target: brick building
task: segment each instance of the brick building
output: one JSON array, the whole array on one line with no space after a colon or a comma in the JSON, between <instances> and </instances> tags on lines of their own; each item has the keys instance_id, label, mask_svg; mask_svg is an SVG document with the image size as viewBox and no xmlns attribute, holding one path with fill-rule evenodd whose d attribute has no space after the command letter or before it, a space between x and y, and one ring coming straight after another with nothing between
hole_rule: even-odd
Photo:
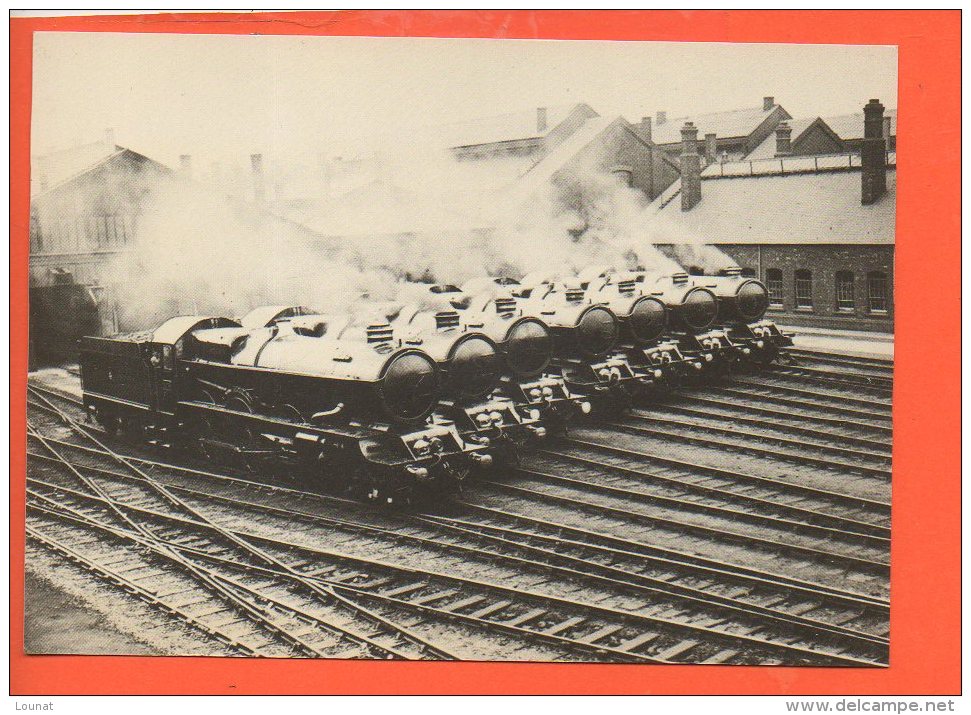
<instances>
[{"instance_id":1,"label":"brick building","mask_svg":"<svg viewBox=\"0 0 971 715\"><path fill-rule=\"evenodd\" d=\"M783 325L886 332L893 332L893 286L895 227L895 152L887 151L882 104L873 99L866 108L864 139L860 142L861 155L850 151L837 154L798 156L787 155L698 166L697 128L689 124L682 125L682 177L649 207L657 232L655 239L680 260L705 253L693 246L713 244L747 272L764 280L770 292L770 314ZM718 265L697 265L690 268L712 271Z\"/></svg>"},{"instance_id":2,"label":"brick building","mask_svg":"<svg viewBox=\"0 0 971 715\"><path fill-rule=\"evenodd\" d=\"M168 210L180 211L179 199L191 194L227 209L219 215L236 219L230 230L255 225L274 235L294 235L309 242L320 240L318 234L269 214L262 204L263 183L262 156L253 154L250 201L240 201L191 182L191 158L182 155L178 171L126 147L116 145L110 130L102 141L31 158L30 250L29 254L30 352L32 365L76 357L77 340L82 336L146 328L131 321L119 303L117 283L123 261L136 247L147 213L157 208L161 196ZM124 278L127 290L137 290L138 275ZM186 206L183 212L188 215L199 206ZM180 312L179 295L171 297Z\"/></svg>"}]
</instances>

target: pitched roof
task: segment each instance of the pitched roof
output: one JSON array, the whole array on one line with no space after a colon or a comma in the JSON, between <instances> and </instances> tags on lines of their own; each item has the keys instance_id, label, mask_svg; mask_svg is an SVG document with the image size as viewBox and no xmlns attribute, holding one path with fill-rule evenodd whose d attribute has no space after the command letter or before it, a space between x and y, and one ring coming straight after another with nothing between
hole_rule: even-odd
<instances>
[{"instance_id":1,"label":"pitched roof","mask_svg":"<svg viewBox=\"0 0 971 715\"><path fill-rule=\"evenodd\" d=\"M765 110L763 106L672 118L667 119L664 124L652 126L652 139L657 144L673 144L681 141L681 128L686 121L692 121L699 130L699 138L708 133L715 133L718 138L735 137L745 137L763 123L774 110L781 109L785 117L791 116L777 104Z\"/></svg>"},{"instance_id":2,"label":"pitched roof","mask_svg":"<svg viewBox=\"0 0 971 715\"><path fill-rule=\"evenodd\" d=\"M864 128L864 113L860 111L855 113L824 118L827 125L844 141L862 139ZM897 130L897 108L887 108L884 117L889 116L891 121L891 136L896 136Z\"/></svg>"},{"instance_id":3,"label":"pitched roof","mask_svg":"<svg viewBox=\"0 0 971 715\"><path fill-rule=\"evenodd\" d=\"M623 117L617 116L609 117L599 116L585 121L581 127L526 171L522 177L517 188L526 193L545 184L584 148L612 126L619 125L630 129L632 135L642 142L642 138Z\"/></svg>"},{"instance_id":4,"label":"pitched roof","mask_svg":"<svg viewBox=\"0 0 971 715\"><path fill-rule=\"evenodd\" d=\"M587 104L575 103L547 107L547 116L546 127L542 130L537 127L537 109L492 116L482 117L473 120L443 125L429 129L428 132L436 137L441 146L457 147L543 137L558 125L579 107L590 113L596 114Z\"/></svg>"},{"instance_id":5,"label":"pitched roof","mask_svg":"<svg viewBox=\"0 0 971 715\"><path fill-rule=\"evenodd\" d=\"M745 159L755 159L774 158L776 151L776 137L775 132L771 132L752 152L745 156ZM824 120L817 117L805 118L786 120L791 128L791 143L795 144L804 133L813 125L819 122L825 125Z\"/></svg>"},{"instance_id":6,"label":"pitched roof","mask_svg":"<svg viewBox=\"0 0 971 715\"><path fill-rule=\"evenodd\" d=\"M676 198L681 190L679 180L647 208L654 231L652 243L764 244L830 244L893 245L895 238L896 169L891 165L887 174L887 193L871 206L861 205L861 174L859 170L795 171L785 174L765 173L748 176L740 174L735 178L709 178L702 181L702 199L695 207L683 212ZM811 163L815 157L798 157Z\"/></svg>"},{"instance_id":7,"label":"pitched roof","mask_svg":"<svg viewBox=\"0 0 971 715\"><path fill-rule=\"evenodd\" d=\"M102 165L110 160L127 153L141 160L151 161L163 168L161 164L127 148L102 142L96 142L42 155L31 157L31 198L52 190Z\"/></svg>"}]
</instances>

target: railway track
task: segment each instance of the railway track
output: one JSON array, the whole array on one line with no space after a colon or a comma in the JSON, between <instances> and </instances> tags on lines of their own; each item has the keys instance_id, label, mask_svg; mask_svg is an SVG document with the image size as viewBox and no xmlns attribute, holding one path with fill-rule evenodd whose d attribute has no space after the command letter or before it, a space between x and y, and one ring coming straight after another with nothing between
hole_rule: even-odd
<instances>
[{"instance_id":1,"label":"railway track","mask_svg":"<svg viewBox=\"0 0 971 715\"><path fill-rule=\"evenodd\" d=\"M770 429L751 430L736 426L726 426L717 419L688 416L680 417L659 415L653 411L638 411L604 423L615 429L682 443L696 444L721 450L741 452L775 461L792 462L824 470L854 472L890 480L890 458L887 454L855 447L842 447L817 439L798 439Z\"/></svg>"},{"instance_id":2,"label":"railway track","mask_svg":"<svg viewBox=\"0 0 971 715\"><path fill-rule=\"evenodd\" d=\"M728 399L736 399L759 404L770 404L788 409L803 410L811 410L836 417L842 417L865 425L877 427L884 426L889 430L892 419L890 403L850 396L830 394L816 390L812 390L773 383L762 383L733 379L732 386L711 386L705 389L706 396L714 395Z\"/></svg>"},{"instance_id":3,"label":"railway track","mask_svg":"<svg viewBox=\"0 0 971 715\"><path fill-rule=\"evenodd\" d=\"M683 509L677 513L645 508L637 501L628 497L599 497L590 490L580 489L571 491L558 484L551 486L546 474L534 473L513 483L483 480L477 483L474 491L465 493L464 502L522 513L536 511L567 524L648 544L677 544L680 550L712 557L731 553L733 562L772 573L803 573L808 580L814 574L823 582L834 585L844 582L848 572L871 584L885 583L889 570L888 560L878 538L863 541L861 535L847 532L840 543L794 535L784 540L771 540L765 531L753 535L754 528L712 526Z\"/></svg>"},{"instance_id":4,"label":"railway track","mask_svg":"<svg viewBox=\"0 0 971 715\"><path fill-rule=\"evenodd\" d=\"M767 401L760 401L756 398L721 399L717 396L678 392L665 401L651 406L651 414L664 414L668 412L681 415L718 417L757 427L766 426L795 436L804 435L889 453L892 447L892 428L889 424L860 422L844 417L824 415L793 404L784 409Z\"/></svg>"},{"instance_id":5,"label":"railway track","mask_svg":"<svg viewBox=\"0 0 971 715\"><path fill-rule=\"evenodd\" d=\"M846 651L847 639L862 638L871 655L879 659L879 654L885 646L885 640L882 636L857 630L851 627L830 624L809 618L803 618L791 613L786 614L751 603L747 604L723 597L719 598L699 590L665 584L657 579L633 578L621 570L600 566L598 574L588 573L589 563L547 550L539 550L534 547L518 557L517 571L521 573L531 568L535 570L541 562L535 557L542 556L547 560L542 570L542 577L548 579L557 572L570 578L607 584L615 588L627 589L642 596L646 593L652 595L653 609L670 608L675 605L686 609L685 603L692 603L691 620L705 620L700 608L709 611L715 608L714 615L724 617L726 613L734 614L736 624L741 614L749 618L756 617L754 623L749 625L750 630L762 624L761 630L779 624L790 630L801 631L804 638L812 636L818 647L819 633L829 633L836 643L835 647L840 651ZM513 559L509 549L521 551L526 547L511 545L508 541L477 537L477 541L486 543L456 544L455 539L457 531L453 526L450 540L448 534L434 533L424 537L417 536L413 533L402 534L400 530L390 531L386 528L350 523L345 520L326 519L317 513L304 510L296 511L291 508L282 509L271 505L262 499L248 505L252 513L235 517L251 526L254 522L266 519L269 512L285 520L277 529L298 529L302 521L309 521L316 524L324 520L332 528L339 526L350 533L343 534L343 539L358 541L379 531L382 538L399 542L403 541L418 542L423 550L457 551L462 563L474 558L482 553L483 548L495 548L496 542L504 545L503 563ZM872 613L868 616L851 609L850 613L856 619L872 620ZM223 501L230 502L235 509L243 505L238 498L223 497ZM546 613L550 612L548 595L544 594L536 601L547 608ZM443 594L442 587L455 584L434 584L436 590L424 596ZM313 561L318 564L328 556L315 551ZM427 571L422 574L425 578L445 578L440 574L431 574ZM577 563L586 564L587 571L568 567ZM590 604L584 604L586 621L590 619ZM526 612L520 611L515 616L520 617L536 611L535 607ZM408 577L414 577L416 569L408 569ZM542 624L550 618L540 618L543 614L536 613ZM368 593L371 598L380 599L381 595ZM846 607L841 605L842 613L846 619ZM577 617L568 615L561 623ZM245 534L248 540L255 538L252 534ZM213 495L205 495L207 500L213 500ZM807 603L803 599L799 602L805 608ZM598 631L613 624L603 624ZM719 651L722 657L728 658L724 651ZM265 487L261 487L260 495L265 494ZM380 549L381 544L374 544L373 548ZM517 587L514 592L521 592L523 588ZM466 533L463 541L468 542L469 538ZM273 489L274 494L285 490ZM593 609L593 617L600 613ZM454 569L448 569L449 574L455 573ZM442 532L440 525L435 532ZM396 591L399 582L394 581ZM502 608L508 610L510 603ZM435 517L426 517L433 522ZM872 623L868 629L875 629ZM81 469L91 469L82 465ZM876 624L882 622L878 617ZM746 653L753 654L749 648ZM265 546L261 538L261 546Z\"/></svg>"},{"instance_id":6,"label":"railway track","mask_svg":"<svg viewBox=\"0 0 971 715\"><path fill-rule=\"evenodd\" d=\"M111 450L41 394L30 388L35 398L33 405L42 404L59 415L81 442L85 442L107 461L122 470L138 476L138 482L108 481L84 473L63 454L64 446L55 446L28 421L28 449L32 445L63 466L62 474L68 476L68 484L48 485L70 490L75 499L86 493L102 500L114 522L103 522L117 530L122 529L161 544L161 550L175 560L190 574L236 608L246 612L250 619L301 654L316 657L324 654L316 643L308 641L305 635L280 624L279 619L252 602L274 604L277 611L282 605L271 596L250 589L248 596L239 592L248 590L236 584L229 585L207 573L199 565L185 559L178 546L159 536L158 525L132 518L132 510L151 504L171 518L195 518L211 532L208 538L222 550L232 548L249 566L264 565L286 569L267 554L231 533L212 523L160 483L154 480L133 462ZM301 579L299 573L289 572L294 587L303 591L302 596L322 608L345 612L350 608L354 617L366 621L372 631L377 628L377 636L368 634L365 630L315 616L315 629L328 631L385 657L403 658L414 657L408 651L415 648L437 657L450 658L450 654L390 622L352 604L315 584ZM390 638L399 641L394 645L384 644ZM36 450L32 455L36 460L39 455ZM29 477L28 485L36 481ZM347 621L346 612L341 619Z\"/></svg>"},{"instance_id":7,"label":"railway track","mask_svg":"<svg viewBox=\"0 0 971 715\"><path fill-rule=\"evenodd\" d=\"M194 513L211 513L215 501L228 511L218 519L221 527L279 563L246 562L241 553L227 559L204 545L193 550L178 539L160 545L175 550L238 595L251 596L287 581L305 557L357 573L357 578L333 580L303 573L305 580L398 623L413 623L450 621L556 652L563 659L646 660L654 662L796 662L838 664L886 663L886 601L866 592L869 582L856 593L754 568L651 545L513 513L466 501L457 505L463 515L411 515L395 528L327 517L294 508L294 502L330 503L331 497L266 485L132 457L124 458L162 480ZM674 479L653 478L653 483L694 498L698 514L788 526L805 535L840 537L882 544L880 517L868 514L871 523L850 516L852 497L838 496L828 508L847 498L842 513L832 514L799 505L792 494L780 500L778 485L751 480L736 493L699 484L678 485ZM470 561L475 554L487 554L491 567L516 565L515 575L542 568L541 579L582 580L584 589L606 588L610 597L590 596L580 600L517 587L456 575L456 569L403 568L401 564L437 548ZM292 534L253 533L252 524L269 509L279 520L308 520L332 530L339 528L397 544L407 540L417 551L390 561L292 543ZM571 486L589 495L632 498L657 508L675 503L676 493L625 494L634 490L604 484ZM649 598L642 613L590 604ZM180 519L199 529L193 517L150 510L141 506L143 518ZM85 527L114 529L112 538L137 538L137 532L114 523ZM771 499L740 492L755 485L778 489ZM73 469L110 471L106 465L87 464L72 452ZM238 488L243 484L260 496L249 505L240 503ZM32 507L50 512L65 499L62 491L58 498ZM62 440L59 448L78 451L93 448ZM58 394L69 410L80 410L77 399ZM233 523L233 511L253 509L242 523ZM204 493L214 484L238 497ZM287 506L268 506L266 494L287 501ZM255 570L268 581L255 585L246 581ZM875 561L863 558L855 568L873 568ZM90 522L92 515L81 510L72 518ZM55 413L38 407L36 398L31 404L56 422ZM36 492L64 485L34 484ZM285 600L275 605L284 610L294 602ZM864 504L855 507L861 515L871 508ZM681 524L690 531L703 525ZM36 443L32 458L41 458ZM231 573L243 562L242 573ZM194 490L184 482L196 480Z\"/></svg>"},{"instance_id":8,"label":"railway track","mask_svg":"<svg viewBox=\"0 0 971 715\"><path fill-rule=\"evenodd\" d=\"M625 460L633 464L650 464L663 463L689 465L738 475L741 480L749 477L762 479L764 483L791 484L793 490L800 486L821 494L831 494L835 500L842 495L847 506L855 500L857 505L869 507L890 503L890 482L886 476L815 464L795 458L784 459L776 458L762 450L742 449L728 449L719 443L727 440L707 437L703 434L686 435L682 438L672 430L655 430L656 434L651 434L651 429L628 429L607 424L591 424L572 430L564 444L573 444L596 451L599 458L608 453L613 460Z\"/></svg>"},{"instance_id":9,"label":"railway track","mask_svg":"<svg viewBox=\"0 0 971 715\"><path fill-rule=\"evenodd\" d=\"M594 472L609 485L644 489L659 486L665 495L682 503L739 509L757 519L778 519L782 528L820 527L821 535L832 529L887 538L889 534L889 504L864 502L846 495L813 489L797 483L783 482L732 471L721 470L680 460L668 460L636 454L623 449L577 439L547 446L527 460L526 465L546 459L557 465L558 474L584 477Z\"/></svg>"},{"instance_id":10,"label":"railway track","mask_svg":"<svg viewBox=\"0 0 971 715\"><path fill-rule=\"evenodd\" d=\"M889 359L860 356L796 348L788 348L787 352L802 362L829 366L840 369L853 369L883 377L892 377L894 365L893 360Z\"/></svg>"},{"instance_id":11,"label":"railway track","mask_svg":"<svg viewBox=\"0 0 971 715\"><path fill-rule=\"evenodd\" d=\"M862 383L858 381L799 373L797 368L773 367L754 379L750 375L733 374L731 381L732 386L745 386L774 387L782 389L795 390L795 394L812 399L817 396L833 399L840 398L851 404L870 405L889 410L892 391L890 385L882 386Z\"/></svg>"}]
</instances>

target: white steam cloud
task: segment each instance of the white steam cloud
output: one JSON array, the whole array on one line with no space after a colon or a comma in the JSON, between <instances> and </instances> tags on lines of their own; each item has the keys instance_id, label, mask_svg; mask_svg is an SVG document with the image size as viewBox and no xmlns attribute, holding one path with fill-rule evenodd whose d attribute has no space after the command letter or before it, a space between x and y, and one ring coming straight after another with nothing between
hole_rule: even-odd
<instances>
[{"instance_id":1,"label":"white steam cloud","mask_svg":"<svg viewBox=\"0 0 971 715\"><path fill-rule=\"evenodd\" d=\"M287 166L290 176L299 175L307 200L297 212L295 203L272 195L264 207L225 198L218 190L185 180L166 178L149 188L132 250L120 255L111 268L122 330L148 328L175 314L243 315L256 306L271 304L303 305L328 313L361 309L361 300L413 302L419 294L405 284L417 280L460 285L472 278L501 275L518 278L535 271L569 276L591 265L667 273L683 271L682 266L698 265L713 273L734 263L717 248L686 242L675 224L646 209L648 197L595 166L572 167L524 191L520 178L535 159L514 157L486 162L456 161L451 155L416 144L405 151L382 155L371 175L334 198L333 175L325 178L304 166ZM674 259L657 248L655 244L673 244Z\"/></svg>"}]
</instances>

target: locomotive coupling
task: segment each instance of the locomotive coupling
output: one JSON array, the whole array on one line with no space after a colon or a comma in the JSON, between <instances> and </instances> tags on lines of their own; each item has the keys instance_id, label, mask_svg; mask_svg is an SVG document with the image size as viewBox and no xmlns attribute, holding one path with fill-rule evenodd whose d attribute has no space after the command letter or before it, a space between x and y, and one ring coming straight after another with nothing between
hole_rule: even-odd
<instances>
[{"instance_id":1,"label":"locomotive coupling","mask_svg":"<svg viewBox=\"0 0 971 715\"><path fill-rule=\"evenodd\" d=\"M471 442L477 445L484 447L489 447L491 444L491 440L488 436L472 434L467 436L467 441Z\"/></svg>"},{"instance_id":2,"label":"locomotive coupling","mask_svg":"<svg viewBox=\"0 0 971 715\"><path fill-rule=\"evenodd\" d=\"M493 458L491 454L477 453L471 453L469 457L473 464L485 468L491 467L493 463Z\"/></svg>"},{"instance_id":3,"label":"locomotive coupling","mask_svg":"<svg viewBox=\"0 0 971 715\"><path fill-rule=\"evenodd\" d=\"M426 467L415 465L407 465L406 472L420 482L424 482L429 480L429 471Z\"/></svg>"}]
</instances>

